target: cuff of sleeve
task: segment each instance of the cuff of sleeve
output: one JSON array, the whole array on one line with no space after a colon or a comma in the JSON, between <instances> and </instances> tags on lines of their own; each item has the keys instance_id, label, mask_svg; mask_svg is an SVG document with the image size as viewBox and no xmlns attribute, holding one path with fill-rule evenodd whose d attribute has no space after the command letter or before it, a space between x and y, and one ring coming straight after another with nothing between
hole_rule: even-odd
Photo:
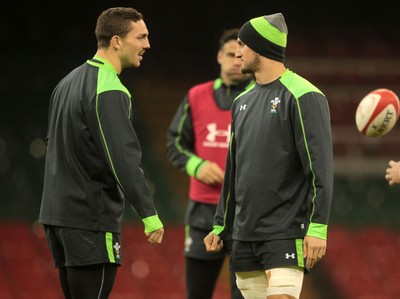
<instances>
[{"instance_id":1,"label":"cuff of sleeve","mask_svg":"<svg viewBox=\"0 0 400 299\"><path fill-rule=\"evenodd\" d=\"M309 236L316 237L322 239L327 240L327 225L325 224L313 223L311 222L307 232L307 236Z\"/></svg>"},{"instance_id":2,"label":"cuff of sleeve","mask_svg":"<svg viewBox=\"0 0 400 299\"><path fill-rule=\"evenodd\" d=\"M159 215L155 215L153 216L147 217L142 219L142 221L145 227L144 233L152 232L159 229L163 227L163 225L161 221L158 216Z\"/></svg>"},{"instance_id":3,"label":"cuff of sleeve","mask_svg":"<svg viewBox=\"0 0 400 299\"><path fill-rule=\"evenodd\" d=\"M206 161L195 155L194 155L190 157L186 165L186 170L188 175L192 177L196 177L197 171L198 173L199 167Z\"/></svg>"},{"instance_id":4,"label":"cuff of sleeve","mask_svg":"<svg viewBox=\"0 0 400 299\"><path fill-rule=\"evenodd\" d=\"M213 230L210 232L215 234L217 235L220 235L223 230L224 230L224 226L215 225L214 227L213 225Z\"/></svg>"}]
</instances>

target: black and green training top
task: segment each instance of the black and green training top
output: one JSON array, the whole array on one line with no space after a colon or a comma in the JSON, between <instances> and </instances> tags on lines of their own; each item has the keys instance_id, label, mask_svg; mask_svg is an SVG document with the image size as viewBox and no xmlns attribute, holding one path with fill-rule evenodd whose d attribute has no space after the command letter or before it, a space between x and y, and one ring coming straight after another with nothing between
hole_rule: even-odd
<instances>
[{"instance_id":1,"label":"black and green training top","mask_svg":"<svg viewBox=\"0 0 400 299\"><path fill-rule=\"evenodd\" d=\"M278 239L301 238L307 235L326 239L333 189L333 156L329 108L326 97L311 83L287 69L278 80L264 85L257 84L251 89L243 93L235 99L232 108L232 121L230 147L228 154L224 183L214 222L214 232L222 237L233 227L233 239L244 241L264 241Z\"/></svg>"},{"instance_id":2,"label":"black and green training top","mask_svg":"<svg viewBox=\"0 0 400 299\"><path fill-rule=\"evenodd\" d=\"M128 199L144 223L146 233L156 230L163 226L157 215L156 208L141 165L141 148L132 124L132 103L130 94L120 81L117 73L112 65L100 57L96 56L74 70L61 80L53 92L50 100L49 109L44 185L39 220L43 224L76 228L95 231L120 232L124 208L124 198Z\"/></svg>"}]
</instances>

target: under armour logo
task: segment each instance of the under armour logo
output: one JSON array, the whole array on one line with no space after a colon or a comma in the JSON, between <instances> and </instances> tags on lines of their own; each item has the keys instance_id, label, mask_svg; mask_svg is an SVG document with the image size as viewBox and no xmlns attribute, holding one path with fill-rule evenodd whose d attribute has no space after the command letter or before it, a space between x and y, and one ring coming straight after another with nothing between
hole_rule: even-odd
<instances>
[{"instance_id":1,"label":"under armour logo","mask_svg":"<svg viewBox=\"0 0 400 299\"><path fill-rule=\"evenodd\" d=\"M240 111L245 110L247 105L245 103L244 105L240 105Z\"/></svg>"},{"instance_id":2,"label":"under armour logo","mask_svg":"<svg viewBox=\"0 0 400 299\"><path fill-rule=\"evenodd\" d=\"M217 128L217 123L211 123L207 125L207 127L208 133L203 144L203 146L208 147L216 147L227 148L229 145L231 126L230 124L228 125L227 130Z\"/></svg>"},{"instance_id":3,"label":"under armour logo","mask_svg":"<svg viewBox=\"0 0 400 299\"><path fill-rule=\"evenodd\" d=\"M211 142L215 142L217 136L224 137L226 138L226 142L229 142L230 132L230 125L228 125L228 129L226 130L221 129L217 129L217 125L216 123L212 123L207 125L207 128L209 132L206 137L206 140Z\"/></svg>"},{"instance_id":4,"label":"under armour logo","mask_svg":"<svg viewBox=\"0 0 400 299\"><path fill-rule=\"evenodd\" d=\"M295 253L290 254L288 253L285 254L286 259L292 258L290 259L295 259Z\"/></svg>"}]
</instances>

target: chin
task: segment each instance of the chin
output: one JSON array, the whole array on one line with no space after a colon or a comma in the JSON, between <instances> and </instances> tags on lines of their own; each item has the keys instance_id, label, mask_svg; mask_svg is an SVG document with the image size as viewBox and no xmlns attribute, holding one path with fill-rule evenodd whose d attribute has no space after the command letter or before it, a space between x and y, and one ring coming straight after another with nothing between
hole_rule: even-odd
<instances>
[{"instance_id":1,"label":"chin","mask_svg":"<svg viewBox=\"0 0 400 299\"><path fill-rule=\"evenodd\" d=\"M241 71L242 74L253 74L254 72L252 69L248 68L242 68Z\"/></svg>"}]
</instances>

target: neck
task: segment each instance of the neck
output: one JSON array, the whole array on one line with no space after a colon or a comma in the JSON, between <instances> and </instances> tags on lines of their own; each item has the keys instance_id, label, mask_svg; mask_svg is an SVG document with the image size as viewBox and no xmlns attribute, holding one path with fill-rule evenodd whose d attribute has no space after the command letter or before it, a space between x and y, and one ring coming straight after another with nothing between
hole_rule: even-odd
<instances>
[{"instance_id":1,"label":"neck","mask_svg":"<svg viewBox=\"0 0 400 299\"><path fill-rule=\"evenodd\" d=\"M263 59L262 63L261 63L259 71L255 72L255 78L257 83L262 84L267 84L276 80L286 71L286 69L285 65L281 62L276 61L268 59Z\"/></svg>"},{"instance_id":2,"label":"neck","mask_svg":"<svg viewBox=\"0 0 400 299\"><path fill-rule=\"evenodd\" d=\"M107 49L98 49L96 53L96 55L108 61L115 69L118 74L120 74L122 70L121 62L120 61L116 55L109 51L111 50Z\"/></svg>"},{"instance_id":3,"label":"neck","mask_svg":"<svg viewBox=\"0 0 400 299\"><path fill-rule=\"evenodd\" d=\"M238 85L249 80L250 78L250 76L247 76L243 77L239 80L234 80L222 73L221 72L220 76L222 80L222 81L225 85L225 86L229 87L233 85L234 86Z\"/></svg>"}]
</instances>

